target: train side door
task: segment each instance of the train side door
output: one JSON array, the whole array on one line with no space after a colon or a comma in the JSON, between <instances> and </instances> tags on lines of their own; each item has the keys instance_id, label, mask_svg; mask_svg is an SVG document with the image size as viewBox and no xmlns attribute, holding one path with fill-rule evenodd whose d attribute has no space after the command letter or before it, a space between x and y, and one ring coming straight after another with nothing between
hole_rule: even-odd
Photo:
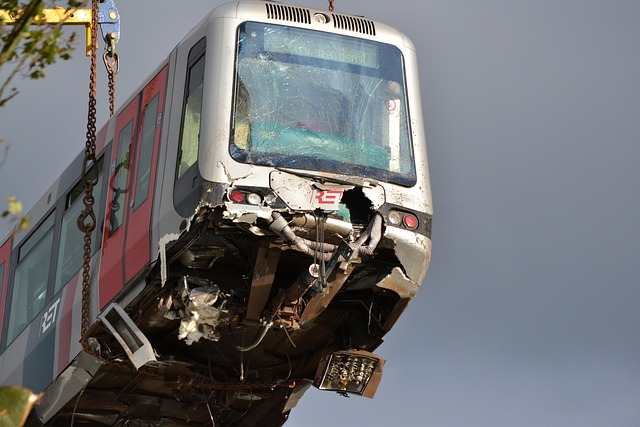
<instances>
[{"instance_id":1,"label":"train side door","mask_svg":"<svg viewBox=\"0 0 640 427\"><path fill-rule=\"evenodd\" d=\"M116 119L116 126L113 149L114 157L111 164L104 231L100 277L100 308L104 307L151 259L150 242L151 219L163 109L166 90L167 68L165 67L121 113Z\"/></svg>"},{"instance_id":2,"label":"train side door","mask_svg":"<svg viewBox=\"0 0 640 427\"><path fill-rule=\"evenodd\" d=\"M106 198L106 214L105 218L100 273L100 281L99 304L101 309L122 289L124 282L124 261L125 257L123 252L125 237L125 228L123 224L126 217L125 212L127 208L127 195L129 191L130 171L132 162L131 155L134 150L134 145L140 96L138 94L117 117L114 140L112 150L114 154L110 165L108 186Z\"/></svg>"},{"instance_id":3,"label":"train side door","mask_svg":"<svg viewBox=\"0 0 640 427\"><path fill-rule=\"evenodd\" d=\"M125 266L125 283L129 282L150 260L151 254L151 222L156 173L161 134L164 101L166 90L167 66L145 87L142 93L142 106L139 118L140 128L135 156L136 164L133 172L128 215L126 227L125 251L126 255Z\"/></svg>"}]
</instances>

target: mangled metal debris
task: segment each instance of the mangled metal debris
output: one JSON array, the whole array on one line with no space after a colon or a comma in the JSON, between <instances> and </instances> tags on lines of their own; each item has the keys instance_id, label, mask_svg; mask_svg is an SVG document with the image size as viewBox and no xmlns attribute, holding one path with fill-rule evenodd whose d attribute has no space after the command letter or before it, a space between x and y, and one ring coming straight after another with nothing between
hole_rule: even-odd
<instances>
[{"instance_id":1,"label":"mangled metal debris","mask_svg":"<svg viewBox=\"0 0 640 427\"><path fill-rule=\"evenodd\" d=\"M180 320L178 331L178 338L185 341L188 346L203 339L219 342L220 338L218 327L226 313L223 308L225 301L219 287L204 280L185 276L182 279L182 288L175 299L170 293L166 298L159 299L158 309L163 312L166 319L173 320ZM196 287L190 288L189 284L195 282L200 282Z\"/></svg>"}]
</instances>

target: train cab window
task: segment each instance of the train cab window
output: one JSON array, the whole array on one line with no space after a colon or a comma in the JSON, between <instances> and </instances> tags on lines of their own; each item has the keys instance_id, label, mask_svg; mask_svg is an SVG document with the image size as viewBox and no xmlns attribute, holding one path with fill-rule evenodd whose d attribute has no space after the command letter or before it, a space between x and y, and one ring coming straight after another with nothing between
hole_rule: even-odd
<instances>
[{"instance_id":1,"label":"train cab window","mask_svg":"<svg viewBox=\"0 0 640 427\"><path fill-rule=\"evenodd\" d=\"M262 23L246 22L239 26L238 34L233 139L230 149L231 156L237 161L252 164L324 171L365 177L410 186L416 182L415 168L408 114L402 52L395 46L363 39Z\"/></svg>"},{"instance_id":2,"label":"train cab window","mask_svg":"<svg viewBox=\"0 0 640 427\"><path fill-rule=\"evenodd\" d=\"M143 121L141 142L135 191L134 209L141 205L148 197L151 170L155 136L158 107L159 95L156 95L146 106L144 112L144 117Z\"/></svg>"},{"instance_id":3,"label":"train cab window","mask_svg":"<svg viewBox=\"0 0 640 427\"><path fill-rule=\"evenodd\" d=\"M182 126L179 157L178 164L178 178L182 177L189 168L194 165L197 159L200 133L200 121L202 109L202 101L204 80L205 50L205 38L194 46L189 53L188 68L185 91L185 99L183 111Z\"/></svg>"},{"instance_id":4,"label":"train cab window","mask_svg":"<svg viewBox=\"0 0 640 427\"><path fill-rule=\"evenodd\" d=\"M8 342L12 341L34 318L45 306L48 280L52 255L53 229L55 215L51 214L33 233L20 248L18 254L18 262L15 272L10 305L11 309L8 325Z\"/></svg>"},{"instance_id":5,"label":"train cab window","mask_svg":"<svg viewBox=\"0 0 640 427\"><path fill-rule=\"evenodd\" d=\"M58 247L58 260L55 277L54 294L59 292L82 267L84 250L84 233L79 230L77 223L80 213L84 208L83 198L84 192L84 184L80 181L69 193L66 198L65 207L66 211L63 215L61 228L60 239ZM93 168L89 171L88 175L91 179L95 179L96 175L96 169L98 173L97 185L94 186L93 195L95 200L94 207L102 206L102 181L103 157L97 162L97 168ZM99 242L94 229L92 240L92 254L96 249Z\"/></svg>"},{"instance_id":6,"label":"train cab window","mask_svg":"<svg viewBox=\"0 0 640 427\"><path fill-rule=\"evenodd\" d=\"M114 174L111 184L113 193L110 207L109 230L110 234L114 233L120 226L123 220L127 189L130 165L130 153L133 130L133 119L120 132L118 138L118 149Z\"/></svg>"}]
</instances>

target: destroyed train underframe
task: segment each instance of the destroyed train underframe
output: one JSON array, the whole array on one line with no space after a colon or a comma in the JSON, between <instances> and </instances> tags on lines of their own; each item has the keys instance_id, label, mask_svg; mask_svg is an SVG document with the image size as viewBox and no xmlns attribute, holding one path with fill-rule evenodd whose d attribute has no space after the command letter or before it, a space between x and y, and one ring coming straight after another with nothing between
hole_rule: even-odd
<instances>
[{"instance_id":1,"label":"destroyed train underframe","mask_svg":"<svg viewBox=\"0 0 640 427\"><path fill-rule=\"evenodd\" d=\"M228 201L217 205L202 202L193 217L184 221L182 231L162 237L158 262L149 265L137 284L126 289L101 315L88 334L97 359L84 354L71 369L91 376L81 398L70 400L57 418L57 423L74 416L110 424L128 412L133 420L155 419L174 420L206 422L210 414L221 425L281 425L304 392L311 384L323 389L372 397L380 381L384 360L371 353L379 345L418 290L428 264L415 261L428 252L430 219L421 217L423 235L389 224L390 208L379 185L322 182L281 171L271 173L273 206L282 206L276 209ZM309 194L338 194L345 209L328 212L312 208ZM255 190L235 184L227 189L228 200L237 191L249 194ZM97 400L105 412L91 415ZM186 406L193 410L179 415ZM243 413L242 421L233 422Z\"/></svg>"}]
</instances>

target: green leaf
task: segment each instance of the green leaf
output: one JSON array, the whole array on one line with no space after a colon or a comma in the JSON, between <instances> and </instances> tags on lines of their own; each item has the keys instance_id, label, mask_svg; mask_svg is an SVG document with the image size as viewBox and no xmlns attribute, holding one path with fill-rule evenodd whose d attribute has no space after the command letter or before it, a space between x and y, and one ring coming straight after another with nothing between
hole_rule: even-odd
<instances>
[{"instance_id":1,"label":"green leaf","mask_svg":"<svg viewBox=\"0 0 640 427\"><path fill-rule=\"evenodd\" d=\"M19 220L19 228L22 229L27 229L29 226L29 222L27 218L25 217L20 217Z\"/></svg>"},{"instance_id":2,"label":"green leaf","mask_svg":"<svg viewBox=\"0 0 640 427\"><path fill-rule=\"evenodd\" d=\"M19 201L14 197L9 197L7 198L8 204L8 212L13 215L16 215L22 212L23 207L21 202Z\"/></svg>"},{"instance_id":3,"label":"green leaf","mask_svg":"<svg viewBox=\"0 0 640 427\"><path fill-rule=\"evenodd\" d=\"M0 387L0 427L17 427L23 425L33 405L36 403L40 396L33 394L30 390L17 387Z\"/></svg>"}]
</instances>

